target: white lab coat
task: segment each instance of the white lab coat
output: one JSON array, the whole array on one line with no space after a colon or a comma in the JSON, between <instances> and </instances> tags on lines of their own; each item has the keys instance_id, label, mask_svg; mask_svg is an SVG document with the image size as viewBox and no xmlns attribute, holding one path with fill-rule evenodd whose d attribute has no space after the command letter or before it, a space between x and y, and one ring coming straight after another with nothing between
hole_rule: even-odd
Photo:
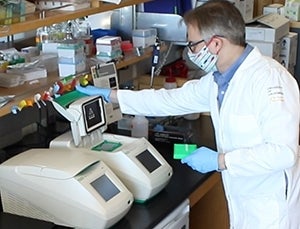
<instances>
[{"instance_id":1,"label":"white lab coat","mask_svg":"<svg viewBox=\"0 0 300 229\"><path fill-rule=\"evenodd\" d=\"M135 92L118 90L118 95L121 111L128 114L140 114L152 116L179 115L198 112L210 112L215 130L218 153L226 153L225 158L227 170L222 171L222 178L228 203L231 229L296 229L300 228L300 166L298 148L299 126L299 90L295 79L277 62L270 58L262 56L255 47L238 69L230 82L220 110L217 104L217 86L210 73L199 80L193 80L188 82L181 88L170 90L146 90Z\"/></svg>"}]
</instances>

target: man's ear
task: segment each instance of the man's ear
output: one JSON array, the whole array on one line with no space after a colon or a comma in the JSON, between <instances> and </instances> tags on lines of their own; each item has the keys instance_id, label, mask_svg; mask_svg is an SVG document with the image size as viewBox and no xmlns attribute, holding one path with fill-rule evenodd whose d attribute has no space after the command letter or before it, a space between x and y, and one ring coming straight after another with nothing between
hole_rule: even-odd
<instances>
[{"instance_id":1,"label":"man's ear","mask_svg":"<svg viewBox=\"0 0 300 229\"><path fill-rule=\"evenodd\" d=\"M210 42L212 43L211 46L211 52L214 54L218 54L221 49L223 45L223 40L219 37L214 37L212 41Z\"/></svg>"}]
</instances>

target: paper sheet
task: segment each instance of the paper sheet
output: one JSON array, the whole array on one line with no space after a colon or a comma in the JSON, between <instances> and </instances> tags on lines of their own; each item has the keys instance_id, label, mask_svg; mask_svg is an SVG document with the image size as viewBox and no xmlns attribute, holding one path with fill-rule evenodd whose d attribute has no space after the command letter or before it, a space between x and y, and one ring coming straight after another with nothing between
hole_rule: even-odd
<instances>
[{"instance_id":1,"label":"paper sheet","mask_svg":"<svg viewBox=\"0 0 300 229\"><path fill-rule=\"evenodd\" d=\"M16 95L8 95L6 96L0 96L0 109L2 107L12 100L15 96Z\"/></svg>"}]
</instances>

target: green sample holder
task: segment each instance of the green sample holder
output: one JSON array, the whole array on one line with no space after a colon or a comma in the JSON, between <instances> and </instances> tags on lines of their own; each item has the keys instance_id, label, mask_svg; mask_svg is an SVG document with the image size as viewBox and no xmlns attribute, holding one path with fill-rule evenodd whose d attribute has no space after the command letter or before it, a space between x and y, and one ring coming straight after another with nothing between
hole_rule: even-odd
<instances>
[{"instance_id":1,"label":"green sample holder","mask_svg":"<svg viewBox=\"0 0 300 229\"><path fill-rule=\"evenodd\" d=\"M105 141L93 147L92 150L99 151L113 152L113 151L123 145L119 142L113 142L105 140L103 140Z\"/></svg>"},{"instance_id":2,"label":"green sample holder","mask_svg":"<svg viewBox=\"0 0 300 229\"><path fill-rule=\"evenodd\" d=\"M181 159L187 156L191 153L197 149L197 145L195 144L176 144L178 143L174 144L174 151L173 158L176 159Z\"/></svg>"},{"instance_id":3,"label":"green sample holder","mask_svg":"<svg viewBox=\"0 0 300 229\"><path fill-rule=\"evenodd\" d=\"M89 96L76 90L74 90L69 92L68 92L54 99L55 103L56 102L63 107L66 108L68 107L68 105L77 100L83 97Z\"/></svg>"}]
</instances>

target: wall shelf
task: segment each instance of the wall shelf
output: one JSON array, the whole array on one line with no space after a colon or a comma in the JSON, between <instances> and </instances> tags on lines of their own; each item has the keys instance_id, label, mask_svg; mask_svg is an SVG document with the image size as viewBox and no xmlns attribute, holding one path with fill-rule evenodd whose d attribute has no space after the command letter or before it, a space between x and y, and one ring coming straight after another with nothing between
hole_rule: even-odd
<instances>
[{"instance_id":1,"label":"wall shelf","mask_svg":"<svg viewBox=\"0 0 300 229\"><path fill-rule=\"evenodd\" d=\"M291 21L290 23L290 27L293 28L299 29L300 27L300 22L298 21Z\"/></svg>"},{"instance_id":2,"label":"wall shelf","mask_svg":"<svg viewBox=\"0 0 300 229\"><path fill-rule=\"evenodd\" d=\"M43 26L47 26L64 21L78 18L86 16L113 10L128 6L142 3L152 1L150 0L122 0L120 4L116 4L110 3L100 2L97 0L92 0L90 8L82 9L74 11L69 11L55 10L45 11L45 18L40 20L40 13L42 12L37 12L27 15L25 21L14 24L8 25L4 25L0 26L0 37L7 36L28 31L34 30L38 28Z\"/></svg>"},{"instance_id":3,"label":"wall shelf","mask_svg":"<svg viewBox=\"0 0 300 229\"><path fill-rule=\"evenodd\" d=\"M65 11L55 10L45 11L45 19L40 19L40 12L36 12L32 14L26 15L25 21L10 25L5 25L0 26L0 37L7 36L28 31L31 31L43 26L47 26L64 21L70 20L94 14L105 12L124 7L128 6L135 5L146 2L153 1L151 0L122 0L120 4L116 4L103 2L96 0L91 0L91 5L89 8L72 11ZM48 73L48 76L45 78L39 79L37 83L31 84L27 82L25 84L12 88L0 88L0 96L9 95L15 95L14 100L4 106L5 107L0 108L0 117L7 115L11 113L11 107L18 104L21 100L26 99L32 99L36 93L42 93L49 90L53 83L60 80L57 72ZM137 56L133 55L128 57L116 64L117 69L120 69L130 65L134 64L151 57L152 53L152 49L148 49L142 56Z\"/></svg>"},{"instance_id":4,"label":"wall shelf","mask_svg":"<svg viewBox=\"0 0 300 229\"><path fill-rule=\"evenodd\" d=\"M38 79L38 83L31 84L28 82L26 82L22 85L16 87L8 88L1 88L0 92L0 96L11 95L16 95L13 101L10 102L0 109L0 117L11 113L11 107L14 105L18 105L19 102L24 99L32 99L36 93L43 93L44 91L48 91L55 81L61 80L58 76L58 72L54 72L50 72L46 78ZM128 57L125 56L124 60L121 61L116 64L116 68L119 70L127 66L132 65L151 57L152 55L152 48L147 48L142 56L131 55ZM165 51L167 48L166 44L161 47L161 51ZM79 75L80 78L83 74Z\"/></svg>"}]
</instances>

